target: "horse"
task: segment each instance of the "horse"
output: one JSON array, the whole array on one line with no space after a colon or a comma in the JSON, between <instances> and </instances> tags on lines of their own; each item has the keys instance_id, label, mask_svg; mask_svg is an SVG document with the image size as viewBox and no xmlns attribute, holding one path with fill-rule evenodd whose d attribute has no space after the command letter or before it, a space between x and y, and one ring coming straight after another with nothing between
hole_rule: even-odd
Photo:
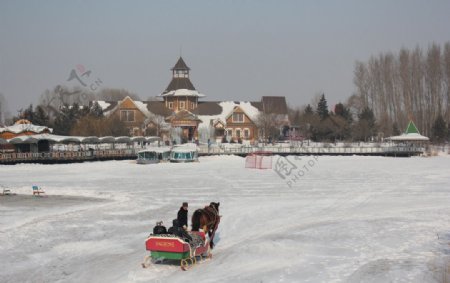
<instances>
[{"instance_id":1,"label":"horse","mask_svg":"<svg viewBox=\"0 0 450 283\"><path fill-rule=\"evenodd\" d=\"M201 227L206 234L207 231L210 241L210 245L211 249L214 247L213 240L214 235L220 221L219 209L220 203L211 202L209 206L207 206L203 209L197 209L192 216L192 231L198 231Z\"/></svg>"}]
</instances>

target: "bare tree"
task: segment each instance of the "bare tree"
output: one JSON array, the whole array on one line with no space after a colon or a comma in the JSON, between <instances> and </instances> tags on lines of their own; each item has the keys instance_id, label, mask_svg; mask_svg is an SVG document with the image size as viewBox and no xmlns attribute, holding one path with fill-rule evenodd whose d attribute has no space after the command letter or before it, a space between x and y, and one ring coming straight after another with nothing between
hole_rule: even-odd
<instances>
[{"instance_id":1,"label":"bare tree","mask_svg":"<svg viewBox=\"0 0 450 283\"><path fill-rule=\"evenodd\" d=\"M140 97L136 94L130 92L130 91L123 89L103 88L97 94L97 98L98 100L111 101L118 101L122 100L128 96L132 99L135 100L141 100Z\"/></svg>"},{"instance_id":2,"label":"bare tree","mask_svg":"<svg viewBox=\"0 0 450 283\"><path fill-rule=\"evenodd\" d=\"M7 104L6 99L2 93L0 93L0 125L4 125L5 123L6 118L7 120L6 114L8 110L7 109Z\"/></svg>"},{"instance_id":3,"label":"bare tree","mask_svg":"<svg viewBox=\"0 0 450 283\"><path fill-rule=\"evenodd\" d=\"M88 106L91 101L94 100L95 96L92 92L86 89L76 86L78 87L69 88L65 86L58 85L51 90L47 90L42 93L40 97L38 105L39 105L46 111L49 116L54 117L60 112L61 108L65 105L72 105L76 104L82 106Z\"/></svg>"},{"instance_id":4,"label":"bare tree","mask_svg":"<svg viewBox=\"0 0 450 283\"><path fill-rule=\"evenodd\" d=\"M260 112L257 117L255 123L259 131L259 135L263 140L273 139L278 137L280 133L279 129L277 126L277 118L275 114L271 114L262 112Z\"/></svg>"},{"instance_id":5,"label":"bare tree","mask_svg":"<svg viewBox=\"0 0 450 283\"><path fill-rule=\"evenodd\" d=\"M152 114L151 116L144 121L144 126L146 129L145 133L146 135L155 136L161 137L163 133L167 133L170 129L170 125L166 122L164 117L160 115Z\"/></svg>"},{"instance_id":6,"label":"bare tree","mask_svg":"<svg viewBox=\"0 0 450 283\"><path fill-rule=\"evenodd\" d=\"M383 53L376 57L372 56L367 62L356 62L354 73L354 82L356 90L356 94L361 100L363 105L372 109L380 125L379 130L387 134L391 134L394 123L405 126L409 119L413 119L425 135L430 134L432 124L436 118L440 114L448 120L450 116L450 43L446 43L443 49L435 43L428 47L425 55L421 48L417 47L412 51L402 48L397 55L390 53ZM349 105L352 109L351 102Z\"/></svg>"},{"instance_id":7,"label":"bare tree","mask_svg":"<svg viewBox=\"0 0 450 283\"><path fill-rule=\"evenodd\" d=\"M443 105L447 105L444 108L447 110L446 113L441 113L445 116L446 121L450 123L450 42L449 42L445 44L443 54L443 59L444 79L445 83L444 84L444 94L446 103Z\"/></svg>"},{"instance_id":8,"label":"bare tree","mask_svg":"<svg viewBox=\"0 0 450 283\"><path fill-rule=\"evenodd\" d=\"M86 115L78 120L74 125L70 131L70 135L83 136L128 136L130 133L128 127L125 123L121 121L119 117L115 116L109 117L108 118L104 117L99 118L90 115Z\"/></svg>"}]
</instances>

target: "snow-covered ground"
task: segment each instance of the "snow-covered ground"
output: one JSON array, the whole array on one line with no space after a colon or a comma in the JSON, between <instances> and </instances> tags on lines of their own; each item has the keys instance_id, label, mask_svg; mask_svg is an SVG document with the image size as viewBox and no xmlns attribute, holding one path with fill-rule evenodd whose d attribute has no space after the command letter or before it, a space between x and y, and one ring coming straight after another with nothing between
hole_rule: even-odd
<instances>
[{"instance_id":1,"label":"snow-covered ground","mask_svg":"<svg viewBox=\"0 0 450 283\"><path fill-rule=\"evenodd\" d=\"M450 158L445 156L430 158L337 157L303 157L301 161L290 157L289 161L297 167L291 174L303 168L304 172L291 186L273 170L244 169L244 158L232 156L200 158L199 164L177 164L137 165L130 161L116 161L58 165L21 165L0 167L0 183L20 195L0 197L0 282L447 282L450 248ZM157 220L172 221L182 201L189 201L191 211L212 201L220 201L222 217L213 258L184 273L175 265L157 265L143 270L140 264L146 254L144 242ZM33 183L42 186L48 194L47 198L30 198Z\"/></svg>"}]
</instances>

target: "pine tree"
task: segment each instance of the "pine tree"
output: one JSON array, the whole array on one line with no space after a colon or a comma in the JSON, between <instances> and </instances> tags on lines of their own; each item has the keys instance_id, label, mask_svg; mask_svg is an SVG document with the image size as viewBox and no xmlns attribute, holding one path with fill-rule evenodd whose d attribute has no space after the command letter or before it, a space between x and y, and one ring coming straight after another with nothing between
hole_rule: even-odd
<instances>
[{"instance_id":1,"label":"pine tree","mask_svg":"<svg viewBox=\"0 0 450 283\"><path fill-rule=\"evenodd\" d=\"M343 118L350 123L353 121L352 114L351 116L350 110L341 103L337 103L339 104L336 104L334 112L337 116L339 116Z\"/></svg>"},{"instance_id":2,"label":"pine tree","mask_svg":"<svg viewBox=\"0 0 450 283\"><path fill-rule=\"evenodd\" d=\"M79 105L75 103L71 106L65 105L63 106L55 119L54 132L56 134L65 135L69 135L71 131L72 128L80 117L81 117L80 112Z\"/></svg>"},{"instance_id":3,"label":"pine tree","mask_svg":"<svg viewBox=\"0 0 450 283\"><path fill-rule=\"evenodd\" d=\"M33 106L31 103L28 108L27 108L21 112L21 119L25 119L31 122L33 122L34 115Z\"/></svg>"},{"instance_id":4,"label":"pine tree","mask_svg":"<svg viewBox=\"0 0 450 283\"><path fill-rule=\"evenodd\" d=\"M304 112L305 115L313 115L314 113L312 108L310 104L308 104L305 109Z\"/></svg>"},{"instance_id":5,"label":"pine tree","mask_svg":"<svg viewBox=\"0 0 450 283\"><path fill-rule=\"evenodd\" d=\"M369 107L365 107L362 111L358 116L358 121L355 125L353 129L353 137L358 140L362 140L365 141L369 138L373 136L377 133L376 122L375 117L373 111Z\"/></svg>"},{"instance_id":6,"label":"pine tree","mask_svg":"<svg viewBox=\"0 0 450 283\"><path fill-rule=\"evenodd\" d=\"M392 135L395 136L400 135L401 133L401 131L400 131L397 123L395 122L394 121L392 128Z\"/></svg>"},{"instance_id":7,"label":"pine tree","mask_svg":"<svg viewBox=\"0 0 450 283\"><path fill-rule=\"evenodd\" d=\"M90 109L90 113L89 114L94 117L99 118L103 117L104 113L103 114L103 110L100 106L97 101L95 101Z\"/></svg>"},{"instance_id":8,"label":"pine tree","mask_svg":"<svg viewBox=\"0 0 450 283\"><path fill-rule=\"evenodd\" d=\"M49 117L42 106L38 105L40 106L37 106L34 112L32 120L32 123L36 125L48 126L49 122Z\"/></svg>"},{"instance_id":9,"label":"pine tree","mask_svg":"<svg viewBox=\"0 0 450 283\"><path fill-rule=\"evenodd\" d=\"M368 125L370 128L374 128L375 126L375 121L376 123L375 117L373 111L369 107L365 107L362 112L358 115L358 117L360 121L362 120L367 121Z\"/></svg>"},{"instance_id":10,"label":"pine tree","mask_svg":"<svg viewBox=\"0 0 450 283\"><path fill-rule=\"evenodd\" d=\"M446 140L447 136L447 126L444 119L443 119L442 115L438 115L432 127L432 140L438 142L442 142Z\"/></svg>"},{"instance_id":11,"label":"pine tree","mask_svg":"<svg viewBox=\"0 0 450 283\"><path fill-rule=\"evenodd\" d=\"M323 120L329 116L329 112L328 108L327 101L324 94L323 93L318 103L317 109L317 113L321 119L322 120Z\"/></svg>"}]
</instances>

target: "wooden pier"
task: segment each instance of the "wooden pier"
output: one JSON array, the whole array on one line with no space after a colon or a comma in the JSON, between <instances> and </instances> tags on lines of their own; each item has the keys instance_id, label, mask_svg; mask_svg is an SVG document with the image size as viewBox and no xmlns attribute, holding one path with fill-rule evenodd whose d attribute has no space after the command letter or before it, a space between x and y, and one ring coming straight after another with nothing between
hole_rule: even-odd
<instances>
[{"instance_id":1,"label":"wooden pier","mask_svg":"<svg viewBox=\"0 0 450 283\"><path fill-rule=\"evenodd\" d=\"M216 148L199 147L199 156L218 155L234 155L245 156L253 152L257 151L272 152L273 154L285 156L290 155L339 155L343 156L348 155L383 156L402 157L408 157L422 154L426 151L424 147L410 146L390 146L368 147L306 147L294 146L290 147L274 146L254 147L250 147L226 148Z\"/></svg>"},{"instance_id":2,"label":"wooden pier","mask_svg":"<svg viewBox=\"0 0 450 283\"><path fill-rule=\"evenodd\" d=\"M288 155L328 155L335 156L339 155L344 156L354 155L373 156L408 157L422 154L426 151L424 147L412 146L400 146L353 147L307 147L293 146L289 147L283 146L267 146L215 147L199 146L198 149L199 156L230 155L246 156L251 153L258 151L271 152L275 155L287 156ZM35 163L51 164L56 163L69 163L89 161L116 160L131 160L136 159L137 152L142 148L130 148L126 149L114 149L100 150L78 151L59 151L35 153L0 153L0 164Z\"/></svg>"},{"instance_id":3,"label":"wooden pier","mask_svg":"<svg viewBox=\"0 0 450 283\"><path fill-rule=\"evenodd\" d=\"M104 150L82 151L60 151L36 153L0 153L0 164L34 163L50 164L59 163L72 163L88 161L118 160L127 160L136 159L137 149L121 149L119 150Z\"/></svg>"}]
</instances>

